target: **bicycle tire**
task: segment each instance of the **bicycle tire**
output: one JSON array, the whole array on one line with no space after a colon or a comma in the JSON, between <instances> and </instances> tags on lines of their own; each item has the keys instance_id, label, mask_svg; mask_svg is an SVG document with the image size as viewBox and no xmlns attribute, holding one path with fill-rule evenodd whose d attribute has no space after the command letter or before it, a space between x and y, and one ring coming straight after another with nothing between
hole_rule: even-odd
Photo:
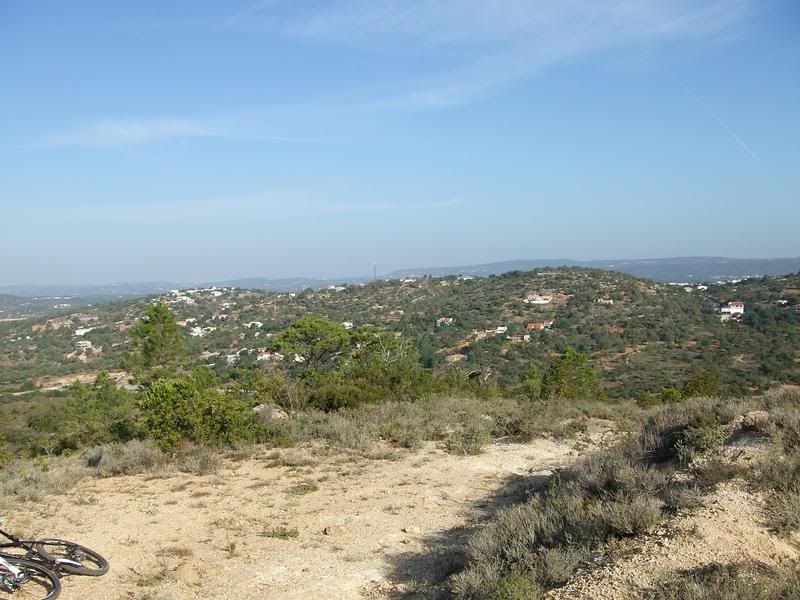
<instances>
[{"instance_id":1,"label":"bicycle tire","mask_svg":"<svg viewBox=\"0 0 800 600\"><path fill-rule=\"evenodd\" d=\"M4 557L4 560L18 568L22 574L21 579L15 576L0 564L0 599L11 598L18 600L26 598L41 600L55 600L59 596L61 589L61 584L57 575L37 562L14 557ZM41 588L42 593L33 592L33 585Z\"/></svg>"},{"instance_id":2,"label":"bicycle tire","mask_svg":"<svg viewBox=\"0 0 800 600\"><path fill-rule=\"evenodd\" d=\"M107 573L109 569L109 562L95 551L76 543L58 539L45 539L34 542L33 546L42 558L55 564L59 570L65 573L88 576L101 576ZM59 562L60 558L81 563L79 567Z\"/></svg>"}]
</instances>

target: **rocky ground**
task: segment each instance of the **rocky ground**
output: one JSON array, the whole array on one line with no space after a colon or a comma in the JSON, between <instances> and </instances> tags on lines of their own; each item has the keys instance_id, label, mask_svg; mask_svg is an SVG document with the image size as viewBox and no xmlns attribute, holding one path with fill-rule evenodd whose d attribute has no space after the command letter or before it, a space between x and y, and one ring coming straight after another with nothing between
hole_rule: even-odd
<instances>
[{"instance_id":1,"label":"rocky ground","mask_svg":"<svg viewBox=\"0 0 800 600\"><path fill-rule=\"evenodd\" d=\"M760 496L751 494L740 483L732 482L723 485L695 512L673 520L650 536L632 541L619 549L607 563L578 575L566 586L550 593L548 597L561 600L631 600L642 597L647 590L680 576L682 572L704 566L714 562L724 563L753 562L774 566L787 559L795 559L799 556L796 546L789 541L773 536L762 523L762 504Z\"/></svg>"},{"instance_id":2,"label":"rocky ground","mask_svg":"<svg viewBox=\"0 0 800 600\"><path fill-rule=\"evenodd\" d=\"M786 538L777 536L765 526L764 496L742 479L734 479L717 486L713 493L703 499L702 506L668 520L651 535L624 541L571 580L566 586L548 594L549 598L564 600L631 600L642 597L663 583L681 577L683 573L715 563L747 563L777 567L800 556L800 539L796 535ZM765 459L766 440L754 434L740 434L728 443L719 457L725 463L742 466ZM738 419L730 428L735 429L742 419L763 420L768 414L761 412L754 412Z\"/></svg>"}]
</instances>

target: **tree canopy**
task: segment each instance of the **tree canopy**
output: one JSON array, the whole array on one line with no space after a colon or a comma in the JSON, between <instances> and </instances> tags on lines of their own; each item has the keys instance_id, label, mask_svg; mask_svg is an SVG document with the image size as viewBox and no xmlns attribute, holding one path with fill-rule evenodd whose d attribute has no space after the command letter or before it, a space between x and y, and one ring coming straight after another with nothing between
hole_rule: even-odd
<instances>
[{"instance_id":1,"label":"tree canopy","mask_svg":"<svg viewBox=\"0 0 800 600\"><path fill-rule=\"evenodd\" d=\"M578 352L569 346L561 356L554 358L550 363L542 379L540 395L545 399L553 398L570 399L592 399L606 396L600 385L597 372L588 363L587 355Z\"/></svg>"},{"instance_id":2,"label":"tree canopy","mask_svg":"<svg viewBox=\"0 0 800 600\"><path fill-rule=\"evenodd\" d=\"M351 337L348 331L341 325L326 319L315 317L302 317L297 320L278 336L276 342L281 351L290 356L294 356L295 360L302 371L307 372L315 372L327 370L333 368L342 354L351 347Z\"/></svg>"},{"instance_id":3,"label":"tree canopy","mask_svg":"<svg viewBox=\"0 0 800 600\"><path fill-rule=\"evenodd\" d=\"M154 370L161 376L164 372L174 371L181 363L184 357L185 347L181 331L176 322L175 316L168 306L162 303L156 303L147 305L144 316L131 328L129 336L131 344L131 351L126 358L125 365L138 379L152 379Z\"/></svg>"}]
</instances>

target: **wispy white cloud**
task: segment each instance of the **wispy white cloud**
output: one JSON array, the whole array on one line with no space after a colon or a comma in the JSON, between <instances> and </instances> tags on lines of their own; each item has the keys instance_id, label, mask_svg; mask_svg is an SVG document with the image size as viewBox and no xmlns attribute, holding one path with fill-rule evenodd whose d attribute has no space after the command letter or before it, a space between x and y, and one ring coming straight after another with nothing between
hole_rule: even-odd
<instances>
[{"instance_id":1,"label":"wispy white cloud","mask_svg":"<svg viewBox=\"0 0 800 600\"><path fill-rule=\"evenodd\" d=\"M615 51L649 56L661 45L722 39L735 34L755 11L755 0L468 0L260 0L243 6L216 24L234 33L244 31L267 32L294 43L348 48L383 56L407 58L414 64L412 79L387 67L383 75L355 84L369 89L327 90L304 102L287 107L262 107L248 112L213 117L121 118L98 120L39 137L31 147L84 146L122 146L185 139L219 138L295 143L331 141L327 139L293 134L305 131L330 131L348 115L364 115L372 111L433 109L467 104L490 97L541 71L562 64L593 60ZM193 19L183 25L198 26Z\"/></svg>"},{"instance_id":2,"label":"wispy white cloud","mask_svg":"<svg viewBox=\"0 0 800 600\"><path fill-rule=\"evenodd\" d=\"M184 138L220 138L272 142L303 143L318 142L323 140L313 138L272 135L259 133L253 126L224 119L154 118L118 118L96 120L79 126L42 136L32 142L29 147L38 148L69 146L123 146L173 140Z\"/></svg>"},{"instance_id":3,"label":"wispy white cloud","mask_svg":"<svg viewBox=\"0 0 800 600\"><path fill-rule=\"evenodd\" d=\"M370 52L398 55L420 55L432 58L437 63L438 71L409 89L399 91L389 104L425 107L447 106L473 101L545 68L561 63L585 60L613 50L643 48L665 43L708 39L729 34L754 11L754 0L561 0L557 2L542 0L374 0L293 1L268 0L250 5L227 20L226 26L269 31L302 42L355 48Z\"/></svg>"}]
</instances>

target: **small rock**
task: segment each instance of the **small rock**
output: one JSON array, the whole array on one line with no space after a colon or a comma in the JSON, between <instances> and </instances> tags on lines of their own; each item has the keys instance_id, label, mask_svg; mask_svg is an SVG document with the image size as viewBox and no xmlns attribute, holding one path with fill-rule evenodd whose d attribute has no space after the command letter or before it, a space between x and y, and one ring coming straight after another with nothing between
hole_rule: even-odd
<instances>
[{"instance_id":1,"label":"small rock","mask_svg":"<svg viewBox=\"0 0 800 600\"><path fill-rule=\"evenodd\" d=\"M175 575L176 580L190 586L199 586L201 582L199 573L195 567L188 563L184 563L176 568Z\"/></svg>"},{"instance_id":2,"label":"small rock","mask_svg":"<svg viewBox=\"0 0 800 600\"><path fill-rule=\"evenodd\" d=\"M273 404L259 404L252 409L261 415L265 420L269 421L284 420L289 418L288 414L278 406Z\"/></svg>"},{"instance_id":3,"label":"small rock","mask_svg":"<svg viewBox=\"0 0 800 600\"><path fill-rule=\"evenodd\" d=\"M420 528L415 526L410 526L412 527L407 527L402 529L401 531L408 534L413 535L420 535L421 532Z\"/></svg>"},{"instance_id":4,"label":"small rock","mask_svg":"<svg viewBox=\"0 0 800 600\"><path fill-rule=\"evenodd\" d=\"M327 536L340 535L346 532L346 528L343 526L332 525L334 526L328 526L323 529L323 534Z\"/></svg>"}]
</instances>

